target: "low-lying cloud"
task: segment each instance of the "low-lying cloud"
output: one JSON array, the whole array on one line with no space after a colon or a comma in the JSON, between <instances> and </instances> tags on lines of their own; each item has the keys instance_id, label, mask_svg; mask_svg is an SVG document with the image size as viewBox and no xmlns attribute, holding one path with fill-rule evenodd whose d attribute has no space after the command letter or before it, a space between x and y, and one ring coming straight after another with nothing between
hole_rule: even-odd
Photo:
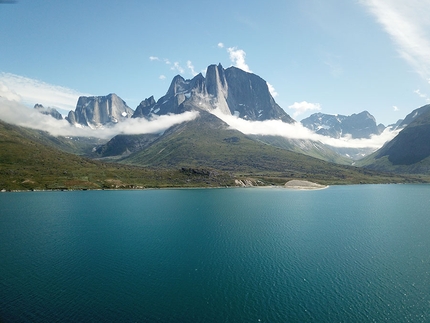
<instances>
[{"instance_id":1,"label":"low-lying cloud","mask_svg":"<svg viewBox=\"0 0 430 323\"><path fill-rule=\"evenodd\" d=\"M301 123L297 122L293 124L285 123L279 120L253 121L249 121L230 115L226 115L216 109L213 113L225 122L231 127L245 134L279 136L291 139L300 139L317 141L330 146L338 148L368 148L377 149L383 146L383 144L392 139L397 135L399 131L393 131L387 128L381 135L375 135L368 139L355 139L348 135L337 139L320 135L303 126Z\"/></svg>"},{"instance_id":2,"label":"low-lying cloud","mask_svg":"<svg viewBox=\"0 0 430 323\"><path fill-rule=\"evenodd\" d=\"M31 109L17 102L0 98L0 119L8 123L30 128L47 131L52 135L57 136L86 137L93 137L109 139L118 134L138 134L159 133L164 131L170 127L177 124L195 119L199 115L196 111L179 114L170 115L156 116L149 120L142 118L138 118L128 119L113 126L96 129L91 129L87 127L78 127L71 125L65 120L58 120L48 115L42 114L35 109Z\"/></svg>"},{"instance_id":3,"label":"low-lying cloud","mask_svg":"<svg viewBox=\"0 0 430 323\"><path fill-rule=\"evenodd\" d=\"M0 97L30 105L32 106L37 103L47 106L53 107L65 111L74 110L78 99L81 96L91 96L88 94L81 93L72 89L50 84L37 80L9 73L0 73Z\"/></svg>"},{"instance_id":4,"label":"low-lying cloud","mask_svg":"<svg viewBox=\"0 0 430 323\"><path fill-rule=\"evenodd\" d=\"M149 120L142 118L138 118L128 119L113 126L96 129L92 129L88 127L78 127L71 125L65 120L58 120L48 115L42 114L36 110L29 108L18 102L7 100L0 97L0 119L9 123L25 127L46 131L55 136L88 137L95 137L105 139L109 139L118 134L139 134L160 133L174 125L193 120L200 114L196 111L188 111L181 114L176 114L156 116ZM213 114L220 118L231 127L245 134L279 136L291 139L300 139L317 141L332 147L341 148L369 148L376 149L381 148L383 144L392 139L398 134L399 130L393 131L388 128L380 135L375 135L368 139L355 139L350 136L345 136L338 139L320 135L315 133L298 122L291 124L277 120L255 121L248 121L231 115L227 115L218 110L214 110Z\"/></svg>"}]
</instances>

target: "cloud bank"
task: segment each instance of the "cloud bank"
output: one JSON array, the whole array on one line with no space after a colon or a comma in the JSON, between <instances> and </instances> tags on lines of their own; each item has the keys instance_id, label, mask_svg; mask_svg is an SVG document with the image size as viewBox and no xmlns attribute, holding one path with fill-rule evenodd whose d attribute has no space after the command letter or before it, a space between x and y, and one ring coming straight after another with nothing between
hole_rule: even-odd
<instances>
[{"instance_id":1,"label":"cloud bank","mask_svg":"<svg viewBox=\"0 0 430 323\"><path fill-rule=\"evenodd\" d=\"M74 110L79 96L90 96L89 94L85 94L68 88L50 84L37 80L9 73L0 73L0 96L7 99L27 104L32 106L37 103L44 105L46 107L55 107L65 111Z\"/></svg>"},{"instance_id":2,"label":"cloud bank","mask_svg":"<svg viewBox=\"0 0 430 323\"><path fill-rule=\"evenodd\" d=\"M383 144L392 139L397 135L399 131L394 131L387 129L380 135L375 135L368 139L354 139L350 136L346 136L338 139L320 135L315 133L298 122L291 124L285 123L279 120L255 121L249 121L233 116L224 114L218 110L212 112L231 127L245 134L279 136L291 139L300 139L317 141L330 146L338 148L369 148L376 149L381 148Z\"/></svg>"},{"instance_id":3,"label":"cloud bank","mask_svg":"<svg viewBox=\"0 0 430 323\"><path fill-rule=\"evenodd\" d=\"M430 0L360 0L360 3L370 11L376 18L376 19L390 36L394 42L401 57L407 61L414 69L414 70L426 80L430 80L430 20L428 19L430 12Z\"/></svg>"},{"instance_id":4,"label":"cloud bank","mask_svg":"<svg viewBox=\"0 0 430 323\"><path fill-rule=\"evenodd\" d=\"M193 120L200 114L196 111L188 111L181 114L177 114L157 116L149 120L142 118L129 119L114 126L95 129L91 129L87 127L76 127L71 125L65 120L56 120L50 116L39 113L37 110L29 108L17 102L0 98L0 119L9 123L25 127L46 131L55 136L88 137L95 137L105 139L109 139L118 134L137 134L160 133L174 125ZM300 139L317 141L330 146L338 148L371 148L375 150L381 147L385 143L395 137L399 131L393 131L386 129L381 135L373 136L369 139L354 139L348 136L337 139L319 135L306 128L299 123L289 124L278 120L256 121L248 121L234 116L223 114L220 110L216 110L212 112L231 127L245 134L280 136L291 139Z\"/></svg>"},{"instance_id":5,"label":"cloud bank","mask_svg":"<svg viewBox=\"0 0 430 323\"><path fill-rule=\"evenodd\" d=\"M30 128L47 131L52 135L57 136L88 137L95 137L105 139L109 139L118 134L136 134L159 133L164 131L173 125L188 121L195 119L199 115L196 111L173 115L166 115L154 117L150 120L139 118L128 119L111 127L106 127L102 129L91 129L87 127L78 127L70 125L66 120L58 120L50 116L42 114L35 109L31 109L15 101L10 101L0 97L0 119L8 123Z\"/></svg>"}]
</instances>

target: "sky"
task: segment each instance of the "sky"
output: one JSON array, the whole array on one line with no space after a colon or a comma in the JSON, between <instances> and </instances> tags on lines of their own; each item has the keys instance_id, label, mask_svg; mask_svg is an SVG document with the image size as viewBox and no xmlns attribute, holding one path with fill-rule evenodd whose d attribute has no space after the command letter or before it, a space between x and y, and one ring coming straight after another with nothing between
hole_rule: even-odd
<instances>
[{"instance_id":1,"label":"sky","mask_svg":"<svg viewBox=\"0 0 430 323\"><path fill-rule=\"evenodd\" d=\"M189 80L197 73L204 72L208 65L221 63L224 67L235 66L256 74L266 80L277 103L298 122L314 112L349 115L367 110L375 117L377 122L387 125L403 118L413 110L430 102L430 0L270 0L252 3L232 0L206 1L178 0L130 0L126 2L107 0L67 1L45 0L18 0L14 3L0 3L0 96L31 107L36 103L58 108L63 115L75 108L79 95L105 95L116 92L133 110L143 100L153 95L156 100L165 94L174 76L178 74Z\"/></svg>"}]
</instances>

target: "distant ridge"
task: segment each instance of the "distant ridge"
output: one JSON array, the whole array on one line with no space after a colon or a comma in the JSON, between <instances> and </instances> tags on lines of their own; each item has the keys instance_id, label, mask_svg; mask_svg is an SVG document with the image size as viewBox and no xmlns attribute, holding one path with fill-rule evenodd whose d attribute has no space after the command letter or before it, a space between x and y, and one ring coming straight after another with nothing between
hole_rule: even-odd
<instances>
[{"instance_id":1,"label":"distant ridge","mask_svg":"<svg viewBox=\"0 0 430 323\"><path fill-rule=\"evenodd\" d=\"M301 122L304 126L318 134L335 138L339 138L348 134L352 136L352 138L369 138L373 135L379 135L385 128L385 126L381 124L377 125L374 117L367 111L362 112L357 114L353 114L349 116L341 115L333 115L320 113L316 113L302 120Z\"/></svg>"}]
</instances>

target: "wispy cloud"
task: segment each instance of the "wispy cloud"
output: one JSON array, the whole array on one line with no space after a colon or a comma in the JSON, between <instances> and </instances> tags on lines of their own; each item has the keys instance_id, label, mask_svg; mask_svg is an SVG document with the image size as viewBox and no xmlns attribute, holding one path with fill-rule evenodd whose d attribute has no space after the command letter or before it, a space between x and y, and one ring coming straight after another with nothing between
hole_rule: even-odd
<instances>
[{"instance_id":1,"label":"wispy cloud","mask_svg":"<svg viewBox=\"0 0 430 323\"><path fill-rule=\"evenodd\" d=\"M418 90L414 90L414 93L418 95L421 99L422 98L426 100L426 102L430 102L430 99L427 94L423 93L422 93L420 89L416 89Z\"/></svg>"},{"instance_id":2,"label":"wispy cloud","mask_svg":"<svg viewBox=\"0 0 430 323\"><path fill-rule=\"evenodd\" d=\"M187 62L187 67L190 71L193 76L195 76L199 73L196 72L194 67L191 61L189 59Z\"/></svg>"},{"instance_id":3,"label":"wispy cloud","mask_svg":"<svg viewBox=\"0 0 430 323\"><path fill-rule=\"evenodd\" d=\"M309 111L320 111L321 109L321 107L319 103L310 103L306 101L301 101L303 102L296 102L292 105L289 106L289 109L291 109L295 110L293 114L294 117L298 117L297 116Z\"/></svg>"},{"instance_id":4,"label":"wispy cloud","mask_svg":"<svg viewBox=\"0 0 430 323\"><path fill-rule=\"evenodd\" d=\"M430 20L428 19L430 12L430 0L410 0L406 1L402 0L360 0L360 3L368 9L376 18L393 40L401 57L407 61L419 75L426 80L430 80Z\"/></svg>"},{"instance_id":5,"label":"wispy cloud","mask_svg":"<svg viewBox=\"0 0 430 323\"><path fill-rule=\"evenodd\" d=\"M79 96L90 96L89 94L81 93L75 90L68 88L50 84L37 80L9 73L0 73L0 96L12 100L24 103L32 106L37 103L43 104L45 106L55 107L66 111L75 109Z\"/></svg>"},{"instance_id":6,"label":"wispy cloud","mask_svg":"<svg viewBox=\"0 0 430 323\"><path fill-rule=\"evenodd\" d=\"M159 57L155 56L150 56L150 60L153 61L161 61L165 63L166 65L170 66L170 70L178 72L179 74L183 74L187 71L188 72L193 76L197 75L198 74L195 69L194 65L192 64L191 60L187 60L186 65L187 70L183 67L179 61L174 61L172 64L172 62L169 58L165 58L161 60ZM165 79L166 77L164 74L159 76L160 79Z\"/></svg>"},{"instance_id":7,"label":"wispy cloud","mask_svg":"<svg viewBox=\"0 0 430 323\"><path fill-rule=\"evenodd\" d=\"M252 72L249 67L246 63L245 60L246 56L246 52L243 50L236 47L229 47L227 50L228 53L231 61L234 65L235 66L247 72Z\"/></svg>"},{"instance_id":8,"label":"wispy cloud","mask_svg":"<svg viewBox=\"0 0 430 323\"><path fill-rule=\"evenodd\" d=\"M176 124L192 120L198 116L198 112L192 111L185 112L181 114L156 116L150 120L139 118L128 119L111 127L106 127L102 129L91 129L87 127L79 128L71 125L65 120L58 120L50 116L42 114L36 110L27 107L17 102L0 98L0 119L9 123L25 127L42 130L46 131L55 136L72 136L93 137L109 139L118 134L134 134L157 133L161 132Z\"/></svg>"},{"instance_id":9,"label":"wispy cloud","mask_svg":"<svg viewBox=\"0 0 430 323\"><path fill-rule=\"evenodd\" d=\"M227 50L230 60L234 66L243 70L247 72L252 73L251 69L250 68L246 62L246 52L243 50L236 47L228 47ZM276 90L273 85L268 82L266 82L268 87L271 94L274 98L278 96L278 92ZM219 42L218 47L220 48L224 48L224 44Z\"/></svg>"},{"instance_id":10,"label":"wispy cloud","mask_svg":"<svg viewBox=\"0 0 430 323\"><path fill-rule=\"evenodd\" d=\"M393 106L393 111L397 112L397 111L401 110L396 106Z\"/></svg>"},{"instance_id":11,"label":"wispy cloud","mask_svg":"<svg viewBox=\"0 0 430 323\"><path fill-rule=\"evenodd\" d=\"M181 74L183 74L185 72L184 68L181 67L179 63L180 62L174 62L173 67L172 65L171 70L175 70L177 71Z\"/></svg>"},{"instance_id":12,"label":"wispy cloud","mask_svg":"<svg viewBox=\"0 0 430 323\"><path fill-rule=\"evenodd\" d=\"M343 75L343 69L341 66L339 62L339 57L335 55L331 54L326 54L326 56L323 62L326 66L328 66L330 70L330 74L334 77L337 78Z\"/></svg>"},{"instance_id":13,"label":"wispy cloud","mask_svg":"<svg viewBox=\"0 0 430 323\"><path fill-rule=\"evenodd\" d=\"M267 135L280 136L291 139L300 139L317 141L330 146L340 148L367 148L378 149L386 142L390 140L396 136L398 132L387 129L380 135L373 136L369 139L354 139L350 136L345 136L338 139L320 135L313 132L309 129L297 122L293 124L285 123L279 120L255 121L248 121L231 115L227 115L216 109L213 113L233 128L245 134L262 135Z\"/></svg>"}]
</instances>

